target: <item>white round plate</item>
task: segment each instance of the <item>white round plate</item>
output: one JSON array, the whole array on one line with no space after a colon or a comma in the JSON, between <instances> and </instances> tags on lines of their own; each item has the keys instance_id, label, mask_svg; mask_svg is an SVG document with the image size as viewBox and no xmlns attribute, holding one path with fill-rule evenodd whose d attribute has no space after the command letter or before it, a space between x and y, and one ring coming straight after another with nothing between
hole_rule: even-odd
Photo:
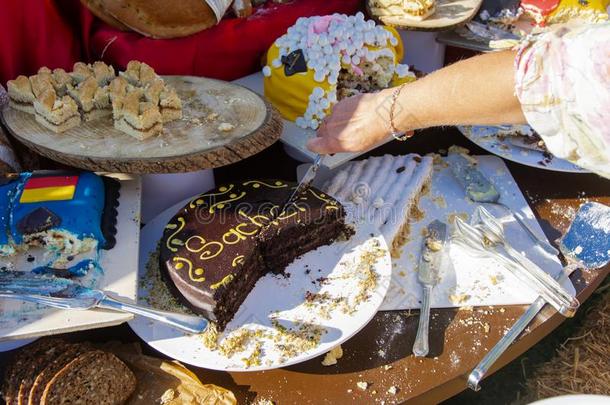
<instances>
[{"instance_id":1,"label":"white round plate","mask_svg":"<svg viewBox=\"0 0 610 405\"><path fill-rule=\"evenodd\" d=\"M31 339L27 339L9 340L0 342L0 352L5 352L19 348L28 344L36 340L38 338L29 338Z\"/></svg>"},{"instance_id":2,"label":"white round plate","mask_svg":"<svg viewBox=\"0 0 610 405\"><path fill-rule=\"evenodd\" d=\"M283 367L306 361L327 352L350 338L363 328L377 312L388 290L392 271L390 254L385 241L379 232L370 225L362 225L356 229L356 234L348 241L336 242L329 246L323 246L304 255L290 264L286 270L290 277L269 274L259 280L218 341L255 331L266 336L249 339L245 344L246 349L228 357L203 345L202 335L188 335L168 326L140 317L135 318L128 323L138 336L155 349L179 361L203 368L228 371L260 371ZM166 210L146 225L141 231L140 254L140 279L138 295L141 305L147 305L146 298L148 294L144 277L149 256L156 248L165 226L177 211L190 200L186 200ZM339 303L331 305L329 299L313 305L305 298L308 292L337 299ZM365 277L368 268L377 279L374 287L367 286ZM318 344L308 346L307 335L321 333ZM362 259L369 251L379 256L367 266ZM281 333L271 322L278 323L292 333ZM259 358L261 363L246 364L245 358ZM356 304L359 294L367 298ZM258 348L261 356L250 356Z\"/></svg>"},{"instance_id":3,"label":"white round plate","mask_svg":"<svg viewBox=\"0 0 610 405\"><path fill-rule=\"evenodd\" d=\"M496 133L503 128L496 126L458 126L458 128L463 135L476 144L489 152L511 161L532 167L554 171L576 173L589 173L588 171L568 161L555 157L548 163L542 164L545 158L541 151L519 147L509 142L509 137L498 137Z\"/></svg>"},{"instance_id":4,"label":"white round plate","mask_svg":"<svg viewBox=\"0 0 610 405\"><path fill-rule=\"evenodd\" d=\"M571 405L575 404L592 405L608 405L610 402L610 396L598 395L565 395L561 396L549 398L533 402L529 405Z\"/></svg>"}]
</instances>

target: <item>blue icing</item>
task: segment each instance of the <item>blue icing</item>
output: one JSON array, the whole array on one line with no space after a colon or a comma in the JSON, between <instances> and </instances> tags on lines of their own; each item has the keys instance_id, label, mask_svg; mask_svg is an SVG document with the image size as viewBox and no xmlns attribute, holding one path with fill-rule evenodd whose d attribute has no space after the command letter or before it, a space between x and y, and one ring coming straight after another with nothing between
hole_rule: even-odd
<instances>
[{"instance_id":1,"label":"blue icing","mask_svg":"<svg viewBox=\"0 0 610 405\"><path fill-rule=\"evenodd\" d=\"M1 185L0 186L0 252L11 252L13 248L10 244L9 233L9 228L11 221L11 209L16 195L21 193L21 189L24 183L30 175L30 173L21 173L19 178Z\"/></svg>"},{"instance_id":2,"label":"blue icing","mask_svg":"<svg viewBox=\"0 0 610 405\"><path fill-rule=\"evenodd\" d=\"M610 207L604 205L599 203L591 202L582 205L579 210L567 233L562 239L560 243L560 249L564 255L575 258L588 268L597 268L603 266L610 261Z\"/></svg>"},{"instance_id":3,"label":"blue icing","mask_svg":"<svg viewBox=\"0 0 610 405\"><path fill-rule=\"evenodd\" d=\"M102 178L90 172L81 172L75 190L74 197L70 200L35 202L37 203L18 203L22 190L20 189L14 201L15 203L9 225L10 233L16 245L22 242L23 236L16 227L19 221L34 210L43 207L51 211L61 218L61 224L57 230L64 230L74 235L80 239L90 237L99 241L99 248L106 243L101 228L101 220L105 202L105 188Z\"/></svg>"},{"instance_id":4,"label":"blue icing","mask_svg":"<svg viewBox=\"0 0 610 405\"><path fill-rule=\"evenodd\" d=\"M58 269L48 266L42 266L34 268L32 272L36 274L51 275L57 275L61 277L82 277L86 275L90 269L97 268L98 266L96 261L92 259L86 259L79 262L75 265L65 269Z\"/></svg>"}]
</instances>

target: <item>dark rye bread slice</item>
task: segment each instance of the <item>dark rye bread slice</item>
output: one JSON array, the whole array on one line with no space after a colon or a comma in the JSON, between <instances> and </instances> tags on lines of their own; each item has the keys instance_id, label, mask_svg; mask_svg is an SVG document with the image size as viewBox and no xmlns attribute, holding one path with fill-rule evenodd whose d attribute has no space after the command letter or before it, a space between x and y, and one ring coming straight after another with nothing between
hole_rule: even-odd
<instances>
[{"instance_id":1,"label":"dark rye bread slice","mask_svg":"<svg viewBox=\"0 0 610 405\"><path fill-rule=\"evenodd\" d=\"M50 380L43 393L41 400L41 405L78 404L114 405L122 404L126 401L136 388L136 377L127 366L113 354L98 350L94 350L83 354L71 361Z\"/></svg>"},{"instance_id":2,"label":"dark rye bread slice","mask_svg":"<svg viewBox=\"0 0 610 405\"><path fill-rule=\"evenodd\" d=\"M58 341L53 347L48 350L38 358L26 366L25 370L20 382L17 397L17 405L27 405L30 390L34 381L39 373L43 370L58 357L59 357L70 344L64 341Z\"/></svg>"},{"instance_id":3,"label":"dark rye bread slice","mask_svg":"<svg viewBox=\"0 0 610 405\"><path fill-rule=\"evenodd\" d=\"M57 347L65 343L59 339L40 339L24 348L15 354L6 369L3 381L3 394L6 405L14 405L18 404L19 390L23 379L27 376L31 374L30 371L34 365L46 360L48 357L52 357L56 352Z\"/></svg>"},{"instance_id":4,"label":"dark rye bread slice","mask_svg":"<svg viewBox=\"0 0 610 405\"><path fill-rule=\"evenodd\" d=\"M46 366L35 378L32 384L25 402L29 405L39 405L44 391L50 380L70 362L82 354L94 350L91 345L87 344L76 343L67 346L59 356L49 363Z\"/></svg>"}]
</instances>

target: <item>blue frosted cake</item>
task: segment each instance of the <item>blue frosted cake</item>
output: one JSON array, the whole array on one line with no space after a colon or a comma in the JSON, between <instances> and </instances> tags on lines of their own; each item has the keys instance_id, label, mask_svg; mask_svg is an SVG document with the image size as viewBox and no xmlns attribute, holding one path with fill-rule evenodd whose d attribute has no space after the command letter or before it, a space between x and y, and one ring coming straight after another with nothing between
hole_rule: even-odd
<instances>
[{"instance_id":1,"label":"blue frosted cake","mask_svg":"<svg viewBox=\"0 0 610 405\"><path fill-rule=\"evenodd\" d=\"M14 174L1 179L0 192L0 257L9 257L27 253L33 247L42 247L48 260L44 263L35 263L43 268L64 267L75 259L78 255L103 249L109 249L114 246L115 240L119 185L117 181L88 172L60 172L54 171ZM75 267L85 267L88 262L84 261Z\"/></svg>"}]
</instances>

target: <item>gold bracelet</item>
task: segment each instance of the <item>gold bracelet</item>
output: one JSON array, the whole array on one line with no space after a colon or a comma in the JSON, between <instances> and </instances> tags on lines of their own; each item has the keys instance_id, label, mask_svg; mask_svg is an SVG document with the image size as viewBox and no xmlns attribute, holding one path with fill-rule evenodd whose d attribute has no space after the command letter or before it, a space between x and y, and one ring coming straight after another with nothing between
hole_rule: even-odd
<instances>
[{"instance_id":1,"label":"gold bracelet","mask_svg":"<svg viewBox=\"0 0 610 405\"><path fill-rule=\"evenodd\" d=\"M401 91L405 84L403 84L397 87L396 87L393 93L392 98L392 102L390 108L390 121L391 133L394 139L401 141L405 141L413 135L407 133L403 131L398 130L394 122L394 112L397 99Z\"/></svg>"}]
</instances>

